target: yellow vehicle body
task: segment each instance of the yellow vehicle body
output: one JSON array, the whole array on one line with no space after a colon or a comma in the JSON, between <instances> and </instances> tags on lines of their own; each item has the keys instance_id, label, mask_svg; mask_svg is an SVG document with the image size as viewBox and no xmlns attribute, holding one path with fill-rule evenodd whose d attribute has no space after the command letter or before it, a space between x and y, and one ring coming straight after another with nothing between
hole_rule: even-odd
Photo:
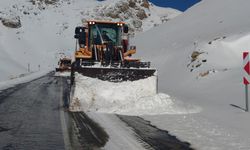
<instances>
[{"instance_id":1,"label":"yellow vehicle body","mask_svg":"<svg viewBox=\"0 0 250 150\"><path fill-rule=\"evenodd\" d=\"M75 57L75 61L72 65L73 69L71 70L79 72L86 76L98 78L104 80L124 81L129 80L136 80L149 77L155 74L156 70L150 68L150 62L141 62L140 59L130 57L136 53L136 46L129 46L128 26L124 22L120 22L100 21L91 20L86 22L85 26L76 27L75 32L76 44ZM99 66L98 68L95 66Z\"/></svg>"}]
</instances>

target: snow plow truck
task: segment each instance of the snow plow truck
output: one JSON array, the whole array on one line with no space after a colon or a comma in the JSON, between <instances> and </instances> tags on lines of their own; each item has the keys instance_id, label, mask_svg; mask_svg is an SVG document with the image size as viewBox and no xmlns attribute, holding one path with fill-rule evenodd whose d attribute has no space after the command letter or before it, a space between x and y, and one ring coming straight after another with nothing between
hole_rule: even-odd
<instances>
[{"instance_id":1,"label":"snow plow truck","mask_svg":"<svg viewBox=\"0 0 250 150\"><path fill-rule=\"evenodd\" d=\"M64 57L66 58L61 58L58 63L58 67L56 68L56 72L60 72L69 71L71 70L71 60L72 59L68 58Z\"/></svg>"},{"instance_id":2,"label":"snow plow truck","mask_svg":"<svg viewBox=\"0 0 250 150\"><path fill-rule=\"evenodd\" d=\"M130 81L134 81L156 75L156 69L150 68L150 62L143 62L138 59L132 58L131 56L136 53L136 46L129 46L128 33L129 27L123 22L96 21L87 21L84 26L79 26L75 28L75 36L76 42L75 59L71 67L71 81L74 81L74 73L77 72L85 76L96 78L106 81L115 82Z\"/></svg>"}]
</instances>

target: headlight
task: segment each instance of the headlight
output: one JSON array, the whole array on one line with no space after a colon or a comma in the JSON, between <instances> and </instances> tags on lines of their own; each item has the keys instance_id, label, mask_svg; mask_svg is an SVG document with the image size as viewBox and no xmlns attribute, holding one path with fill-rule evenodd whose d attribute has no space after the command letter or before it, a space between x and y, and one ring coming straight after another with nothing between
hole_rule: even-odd
<instances>
[{"instance_id":1,"label":"headlight","mask_svg":"<svg viewBox=\"0 0 250 150\"><path fill-rule=\"evenodd\" d=\"M121 23L117 23L118 26L123 26L123 24Z\"/></svg>"}]
</instances>

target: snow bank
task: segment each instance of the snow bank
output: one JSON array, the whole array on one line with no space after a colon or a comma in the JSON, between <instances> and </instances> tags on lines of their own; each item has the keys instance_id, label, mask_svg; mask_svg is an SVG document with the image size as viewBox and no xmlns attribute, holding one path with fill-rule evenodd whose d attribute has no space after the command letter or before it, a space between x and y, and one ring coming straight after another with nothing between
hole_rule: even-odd
<instances>
[{"instance_id":1,"label":"snow bank","mask_svg":"<svg viewBox=\"0 0 250 150\"><path fill-rule=\"evenodd\" d=\"M165 114L173 114L194 113L199 112L201 109L197 107L193 106L182 105L181 103L173 99L168 95L163 93L157 94L156 91L156 78L155 76L144 79L137 81L130 81L119 83L115 83L87 77L79 74L76 74L75 80L76 82L74 89L72 100L70 107L71 111L91 111L105 113L112 113L130 115L142 115Z\"/></svg>"},{"instance_id":2,"label":"snow bank","mask_svg":"<svg viewBox=\"0 0 250 150\"><path fill-rule=\"evenodd\" d=\"M48 71L44 71L36 72L27 74L19 75L21 76L11 80L8 80L0 82L0 90L3 90L14 86L18 84L25 83L33 80L45 75L51 71L46 70Z\"/></svg>"}]
</instances>

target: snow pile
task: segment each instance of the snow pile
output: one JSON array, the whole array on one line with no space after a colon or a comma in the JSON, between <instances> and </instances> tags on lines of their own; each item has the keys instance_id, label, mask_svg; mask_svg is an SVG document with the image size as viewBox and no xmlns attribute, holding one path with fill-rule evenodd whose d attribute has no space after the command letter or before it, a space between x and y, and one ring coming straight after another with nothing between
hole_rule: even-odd
<instances>
[{"instance_id":1,"label":"snow pile","mask_svg":"<svg viewBox=\"0 0 250 150\"><path fill-rule=\"evenodd\" d=\"M71 111L88 111L106 113L112 113L130 115L141 115L166 114L180 114L195 113L200 111L200 108L193 106L186 106L182 105L174 100L169 96L163 93L156 94L156 78L155 76L140 80L131 82L131 81L116 83L101 80L87 77L77 74L75 79L76 83L73 94L71 105L70 107Z\"/></svg>"}]
</instances>

